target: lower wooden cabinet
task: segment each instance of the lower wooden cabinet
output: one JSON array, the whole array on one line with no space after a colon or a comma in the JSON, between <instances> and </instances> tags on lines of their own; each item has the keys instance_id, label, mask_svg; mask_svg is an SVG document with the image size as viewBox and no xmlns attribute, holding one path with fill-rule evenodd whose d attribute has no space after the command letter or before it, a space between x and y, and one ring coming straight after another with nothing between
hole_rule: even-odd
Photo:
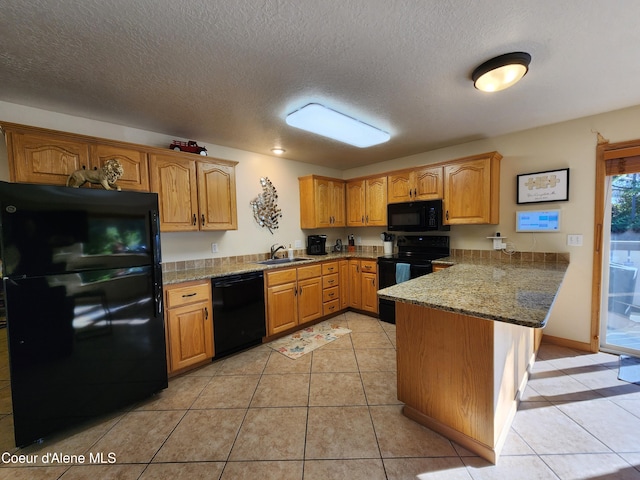
<instances>
[{"instance_id":1,"label":"lower wooden cabinet","mask_svg":"<svg viewBox=\"0 0 640 480\"><path fill-rule=\"evenodd\" d=\"M267 322L267 336L274 335L319 318L323 316L322 266L318 264L295 268L279 269L272 271L267 271L265 275Z\"/></svg>"},{"instance_id":2,"label":"lower wooden cabinet","mask_svg":"<svg viewBox=\"0 0 640 480\"><path fill-rule=\"evenodd\" d=\"M213 328L213 314L211 296L211 283L209 279L202 281L188 282L165 287L165 305L168 369L169 374L174 374L212 359L214 355Z\"/></svg>"},{"instance_id":3,"label":"lower wooden cabinet","mask_svg":"<svg viewBox=\"0 0 640 480\"><path fill-rule=\"evenodd\" d=\"M340 286L339 261L324 262L322 266L323 302L323 316L331 315L341 310L340 295Z\"/></svg>"},{"instance_id":4,"label":"lower wooden cabinet","mask_svg":"<svg viewBox=\"0 0 640 480\"><path fill-rule=\"evenodd\" d=\"M377 264L375 260L367 260L351 259L348 264L349 272L349 306L356 309L367 311L374 313L378 313L377 284Z\"/></svg>"}]
</instances>

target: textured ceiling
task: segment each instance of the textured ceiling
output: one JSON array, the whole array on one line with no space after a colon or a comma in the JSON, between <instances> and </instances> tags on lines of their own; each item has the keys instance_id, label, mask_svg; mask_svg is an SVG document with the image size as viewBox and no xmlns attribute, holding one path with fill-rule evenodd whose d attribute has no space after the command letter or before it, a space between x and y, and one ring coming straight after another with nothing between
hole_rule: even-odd
<instances>
[{"instance_id":1,"label":"textured ceiling","mask_svg":"<svg viewBox=\"0 0 640 480\"><path fill-rule=\"evenodd\" d=\"M640 104L640 27L640 1L631 0L275 0L0 0L0 100L149 130L184 139L193 139L270 155L272 146L283 145L286 158L344 169L391 159L450 145ZM284 115L310 102L319 102L391 133L389 143L361 150L286 126ZM492 95L474 90L470 78L473 69L488 58L512 51L528 51L533 58L528 75L515 87Z\"/></svg>"}]
</instances>

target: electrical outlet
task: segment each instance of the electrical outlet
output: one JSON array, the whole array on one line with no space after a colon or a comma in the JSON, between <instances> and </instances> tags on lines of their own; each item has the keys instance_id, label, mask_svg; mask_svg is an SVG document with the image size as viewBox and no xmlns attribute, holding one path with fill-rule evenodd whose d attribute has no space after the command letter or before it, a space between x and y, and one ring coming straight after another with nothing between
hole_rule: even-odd
<instances>
[{"instance_id":1,"label":"electrical outlet","mask_svg":"<svg viewBox=\"0 0 640 480\"><path fill-rule=\"evenodd\" d=\"M218 253L218 244L216 243L212 243L211 245L211 249L212 253Z\"/></svg>"},{"instance_id":2,"label":"electrical outlet","mask_svg":"<svg viewBox=\"0 0 640 480\"><path fill-rule=\"evenodd\" d=\"M567 235L567 245L572 246L582 246L583 244L583 235L581 234L571 234Z\"/></svg>"},{"instance_id":3,"label":"electrical outlet","mask_svg":"<svg viewBox=\"0 0 640 480\"><path fill-rule=\"evenodd\" d=\"M357 245L361 245L362 243L362 239L359 235L357 238L356 236L356 243Z\"/></svg>"},{"instance_id":4,"label":"electrical outlet","mask_svg":"<svg viewBox=\"0 0 640 480\"><path fill-rule=\"evenodd\" d=\"M301 248L303 247L302 240L295 240L295 247L296 249Z\"/></svg>"}]
</instances>

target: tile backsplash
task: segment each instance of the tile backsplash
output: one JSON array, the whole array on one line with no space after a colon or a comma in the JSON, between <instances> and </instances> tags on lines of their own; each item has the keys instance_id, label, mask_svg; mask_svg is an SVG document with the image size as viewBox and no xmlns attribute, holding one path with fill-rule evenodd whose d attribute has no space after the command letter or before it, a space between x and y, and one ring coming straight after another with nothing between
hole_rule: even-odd
<instances>
[{"instance_id":1,"label":"tile backsplash","mask_svg":"<svg viewBox=\"0 0 640 480\"><path fill-rule=\"evenodd\" d=\"M498 250L483 250L451 249L451 258L483 258L508 262L532 262L555 263L569 263L569 252L516 252L508 254ZM268 259L269 253L256 254L211 258L163 263L163 272L169 272L182 271L203 268L213 268L226 265L252 263ZM384 254L383 246L373 246L361 245L356 247L355 255L380 256ZM293 251L296 257L307 257L306 249L298 249ZM278 256L283 257L282 252L278 252Z\"/></svg>"}]
</instances>

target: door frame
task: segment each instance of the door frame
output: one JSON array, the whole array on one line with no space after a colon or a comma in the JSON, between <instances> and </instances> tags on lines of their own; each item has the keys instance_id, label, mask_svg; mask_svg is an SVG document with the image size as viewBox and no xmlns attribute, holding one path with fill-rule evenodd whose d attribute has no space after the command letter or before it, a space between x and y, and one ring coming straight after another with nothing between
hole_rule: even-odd
<instances>
[{"instance_id":1,"label":"door frame","mask_svg":"<svg viewBox=\"0 0 640 480\"><path fill-rule=\"evenodd\" d=\"M594 242L591 310L591 333L590 348L592 352L598 352L600 345L600 320L602 300L602 270L604 233L603 228L605 212L606 192L607 162L616 161L621 174L625 173L624 168L626 160L634 156L636 161L640 156L640 139L625 142L611 143L598 134L598 143L596 147L595 209L594 216Z\"/></svg>"}]
</instances>

